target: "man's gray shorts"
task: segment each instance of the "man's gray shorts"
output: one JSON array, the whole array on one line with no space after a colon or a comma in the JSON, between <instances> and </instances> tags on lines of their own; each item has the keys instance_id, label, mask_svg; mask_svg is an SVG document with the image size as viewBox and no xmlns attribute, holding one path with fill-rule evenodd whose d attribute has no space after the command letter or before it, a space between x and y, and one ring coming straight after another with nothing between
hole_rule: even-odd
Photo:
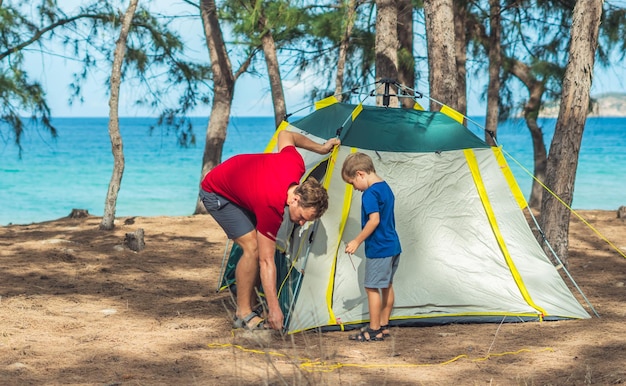
<instances>
[{"instance_id":1,"label":"man's gray shorts","mask_svg":"<svg viewBox=\"0 0 626 386\"><path fill-rule=\"evenodd\" d=\"M224 230L228 238L232 240L236 239L254 230L256 221L254 216L251 212L244 209L218 194L207 192L200 188L199 197L208 212Z\"/></svg>"},{"instance_id":2,"label":"man's gray shorts","mask_svg":"<svg viewBox=\"0 0 626 386\"><path fill-rule=\"evenodd\" d=\"M388 288L393 281L393 277L398 267L400 254L394 256L383 258L366 258L364 285L365 288Z\"/></svg>"}]
</instances>

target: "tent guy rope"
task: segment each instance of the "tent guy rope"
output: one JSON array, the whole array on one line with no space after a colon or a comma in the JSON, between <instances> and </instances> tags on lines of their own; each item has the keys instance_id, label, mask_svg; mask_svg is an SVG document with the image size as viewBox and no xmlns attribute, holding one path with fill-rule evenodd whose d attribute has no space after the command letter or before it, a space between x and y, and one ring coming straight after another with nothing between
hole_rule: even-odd
<instances>
[{"instance_id":1,"label":"tent guy rope","mask_svg":"<svg viewBox=\"0 0 626 386\"><path fill-rule=\"evenodd\" d=\"M212 349L225 349L232 348L247 353L263 355L265 357L269 357L284 358L290 362L298 365L299 369L309 372L330 372L344 368L406 368L429 367L449 365L462 359L466 359L472 362L482 362L494 357L501 357L514 355L518 355L522 353L531 353L554 352L554 349L547 347L535 350L524 348L515 351L511 351L496 353L489 353L485 356L472 358L467 354L460 354L450 359L441 362L431 363L378 364L376 363L365 364L338 362L332 362L317 360L301 357L297 357L276 351L248 348L241 345L226 343L209 343L207 346Z\"/></svg>"}]
</instances>

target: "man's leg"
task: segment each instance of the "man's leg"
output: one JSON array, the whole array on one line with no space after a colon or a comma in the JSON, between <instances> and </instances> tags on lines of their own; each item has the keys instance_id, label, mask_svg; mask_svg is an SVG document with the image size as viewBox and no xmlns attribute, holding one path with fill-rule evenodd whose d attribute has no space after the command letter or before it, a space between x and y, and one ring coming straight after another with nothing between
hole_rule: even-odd
<instances>
[{"instance_id":1,"label":"man's leg","mask_svg":"<svg viewBox=\"0 0 626 386\"><path fill-rule=\"evenodd\" d=\"M251 313L253 303L256 298L255 286L258 281L259 273L259 260L256 235L256 229L234 240L242 249L242 255L236 267L235 276L237 288L237 309L236 316L241 319L245 317Z\"/></svg>"}]
</instances>

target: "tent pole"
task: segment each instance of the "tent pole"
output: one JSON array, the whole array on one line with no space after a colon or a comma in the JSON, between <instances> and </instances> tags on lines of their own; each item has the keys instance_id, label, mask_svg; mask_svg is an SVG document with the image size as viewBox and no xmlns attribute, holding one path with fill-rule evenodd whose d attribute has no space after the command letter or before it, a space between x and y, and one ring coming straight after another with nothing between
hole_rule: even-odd
<instances>
[{"instance_id":1,"label":"tent pole","mask_svg":"<svg viewBox=\"0 0 626 386\"><path fill-rule=\"evenodd\" d=\"M596 317L600 318L600 316L581 289L577 284L559 257L553 249L548 241L545 236L544 232L540 227L532 211L528 208L531 217L541 235L543 242L547 245L553 256L558 263L556 267L557 269L561 268L569 279L588 305L595 315Z\"/></svg>"},{"instance_id":2,"label":"tent pole","mask_svg":"<svg viewBox=\"0 0 626 386\"><path fill-rule=\"evenodd\" d=\"M288 327L290 321L292 312L295 305L295 300L300 288L302 279L304 275L301 271L300 274L296 281L295 290L291 293L291 297L290 306L287 315L285 315L284 328ZM301 267L305 267L307 262L312 242L310 239L312 233L314 235L317 230L320 221L318 218L310 229L305 240L309 243L308 244L304 253L302 256L304 260ZM293 266L299 258L297 255L291 263ZM293 288L290 285L289 288Z\"/></svg>"}]
</instances>

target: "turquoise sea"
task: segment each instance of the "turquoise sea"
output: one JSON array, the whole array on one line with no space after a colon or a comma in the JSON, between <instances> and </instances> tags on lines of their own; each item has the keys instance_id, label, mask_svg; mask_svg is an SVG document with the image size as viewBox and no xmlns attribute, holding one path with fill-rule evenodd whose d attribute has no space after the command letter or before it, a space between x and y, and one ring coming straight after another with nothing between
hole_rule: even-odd
<instances>
[{"instance_id":1,"label":"turquoise sea","mask_svg":"<svg viewBox=\"0 0 626 386\"><path fill-rule=\"evenodd\" d=\"M0 136L0 225L21 224L51 220L67 216L73 208L87 209L90 214L101 216L113 165L107 118L55 118L52 123L58 128L59 136L55 139L38 129L30 128L24 133L22 144L23 150L21 160L14 144ZM149 128L154 122L154 118L121 118L120 123L126 164L117 204L116 216L190 215L195 208L201 165L207 118L194 118L193 123L198 143L195 147L183 148L178 146L174 134L157 130L150 134ZM573 209L596 209L615 210L626 202L626 118L588 118L580 155L573 205ZM241 153L261 152L274 131L273 117L235 117L231 119L222 159ZM522 120L509 120L499 127L499 142L516 161L532 172L532 154L530 135ZM523 191L528 195L532 179L511 159L507 159ZM541 121L548 146L551 140L556 119L545 119ZM478 136L483 137L482 131L473 130ZM472 118L482 124L483 118Z\"/></svg>"}]
</instances>

